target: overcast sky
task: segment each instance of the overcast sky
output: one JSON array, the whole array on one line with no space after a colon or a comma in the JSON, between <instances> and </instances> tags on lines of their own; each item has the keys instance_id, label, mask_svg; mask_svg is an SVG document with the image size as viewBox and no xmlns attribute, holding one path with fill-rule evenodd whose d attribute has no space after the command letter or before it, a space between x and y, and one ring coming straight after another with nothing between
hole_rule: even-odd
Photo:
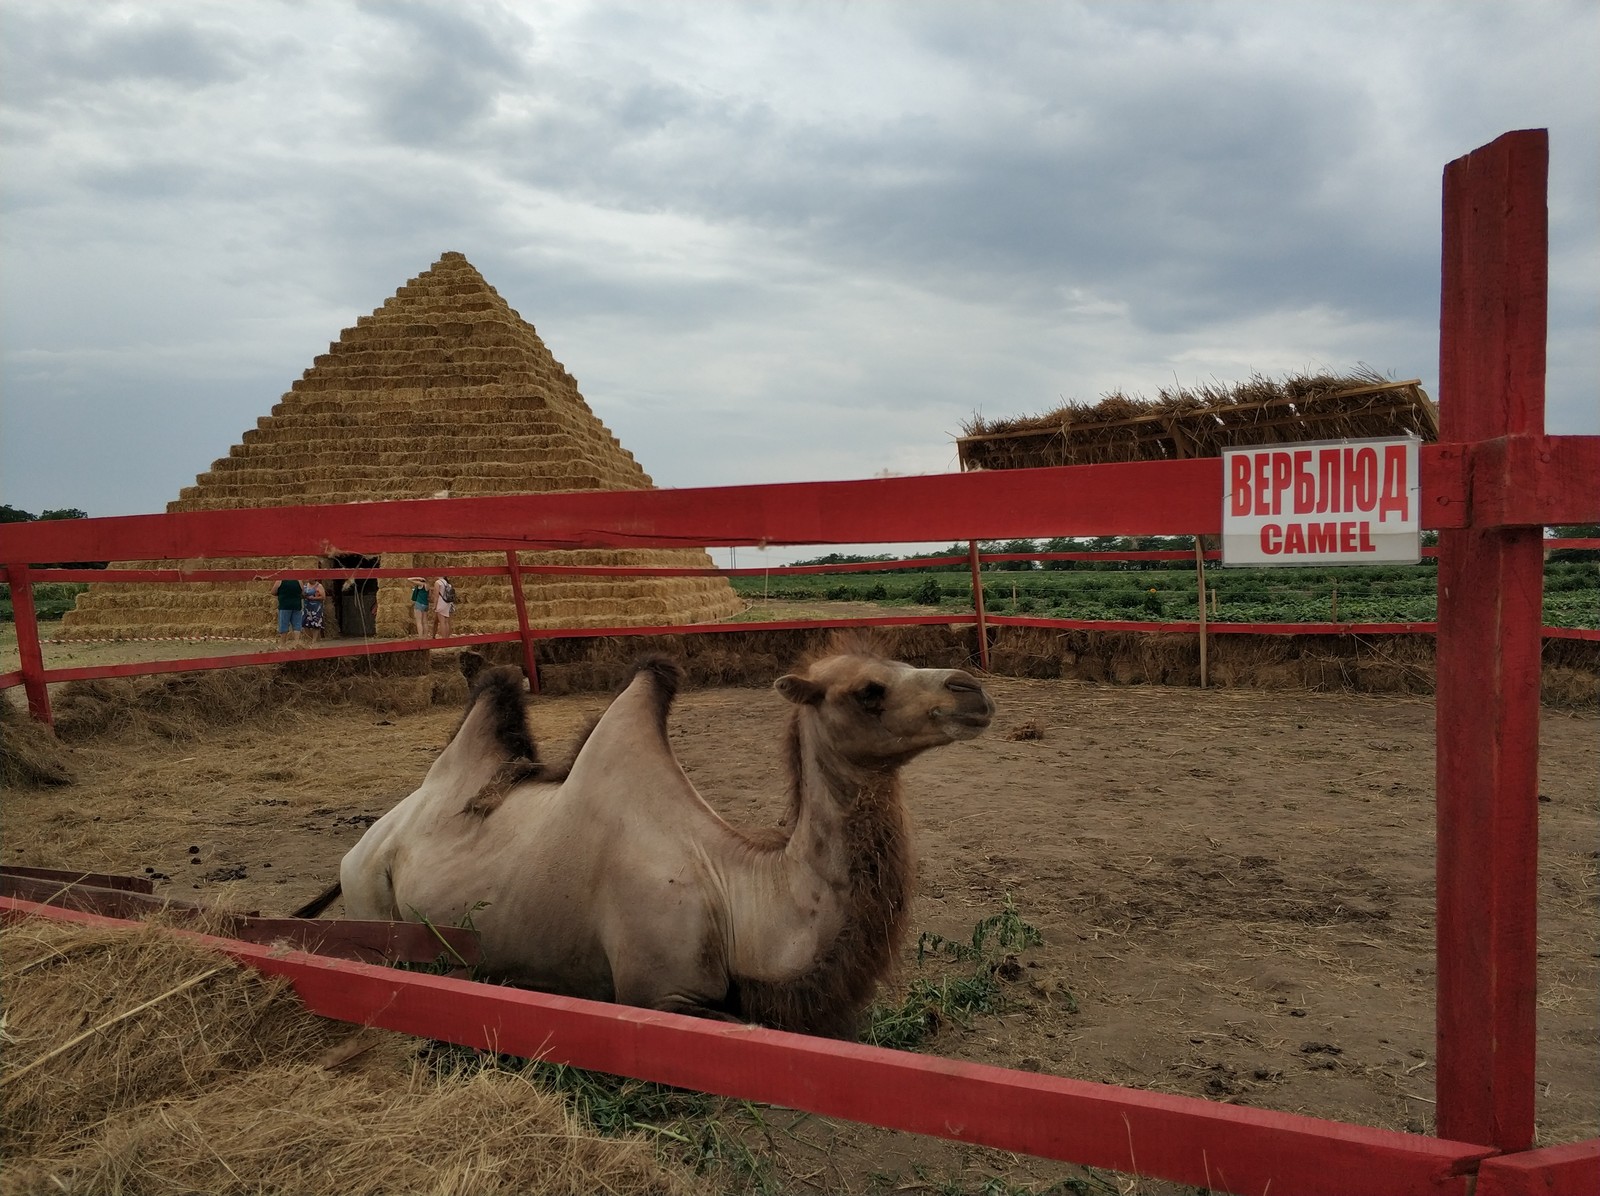
<instances>
[{"instance_id":1,"label":"overcast sky","mask_svg":"<svg viewBox=\"0 0 1600 1196\"><path fill-rule=\"evenodd\" d=\"M1551 130L1551 309L1547 424L1554 433L1600 432L1600 3L1498 3L834 3L145 2L6 0L0 7L0 182L4 196L0 274L0 501L32 511L77 506L96 516L159 511L256 423L329 342L449 249L461 251L538 331L601 418L663 487L955 471L955 437L968 417L1031 414L1105 393L1364 364L1436 391L1440 176L1444 163L1514 128Z\"/></svg>"}]
</instances>

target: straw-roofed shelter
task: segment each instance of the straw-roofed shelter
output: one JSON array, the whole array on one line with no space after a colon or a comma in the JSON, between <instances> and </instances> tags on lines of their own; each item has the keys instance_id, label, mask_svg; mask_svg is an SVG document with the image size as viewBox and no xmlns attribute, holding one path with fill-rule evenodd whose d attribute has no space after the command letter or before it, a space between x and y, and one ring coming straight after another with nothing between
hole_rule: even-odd
<instances>
[{"instance_id":1,"label":"straw-roofed shelter","mask_svg":"<svg viewBox=\"0 0 1600 1196\"><path fill-rule=\"evenodd\" d=\"M1321 441L1413 435L1427 443L1438 439L1438 409L1416 379L1395 382L1369 370L1347 375L1291 375L1279 380L1260 375L1230 387L1220 385L1161 389L1153 401L1111 392L1094 405L1070 403L1046 414L1008 419L974 418L965 425L957 448L963 470L996 469L1213 457L1228 448L1288 442Z\"/></svg>"},{"instance_id":2,"label":"straw-roofed shelter","mask_svg":"<svg viewBox=\"0 0 1600 1196\"><path fill-rule=\"evenodd\" d=\"M329 347L255 427L167 506L169 512L362 501L651 488L651 479L588 407L574 381L535 332L460 253L447 253ZM82 640L157 637L270 638L276 627L269 581L257 583L94 584L64 618L57 638ZM742 609L726 579L529 575L523 580L530 621L537 626L585 627L712 622ZM452 631L468 633L512 629L517 623L509 579L464 578ZM691 550L587 551L522 554L524 563L699 567L713 564L705 553ZM396 578L378 583L375 620L352 608L344 632L403 637L412 633L408 583ZM504 563L504 555L389 554L380 563L431 577L452 567ZM254 559L185 563L187 568L246 568L311 577L335 561ZM328 636L339 633L342 602L329 601ZM372 567L370 559L336 562L346 567Z\"/></svg>"}]
</instances>

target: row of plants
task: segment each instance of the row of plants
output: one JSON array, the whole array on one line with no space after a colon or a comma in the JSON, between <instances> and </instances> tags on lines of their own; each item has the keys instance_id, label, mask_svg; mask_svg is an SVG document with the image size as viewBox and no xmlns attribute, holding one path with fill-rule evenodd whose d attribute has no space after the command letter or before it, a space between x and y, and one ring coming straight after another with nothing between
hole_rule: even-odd
<instances>
[{"instance_id":1,"label":"row of plants","mask_svg":"<svg viewBox=\"0 0 1600 1196\"><path fill-rule=\"evenodd\" d=\"M1437 569L1427 562L1419 566L1350 567L1334 569L1209 569L1206 583L1212 596L1207 618L1221 622L1431 622L1436 616ZM985 611L994 614L1033 614L1085 620L1194 620L1198 597L1193 570L1147 569L1121 572L1067 573L1038 570L983 577ZM965 571L903 575L865 573L733 579L738 593L751 599L874 602L888 607L918 605L956 612L972 610L972 576ZM1600 627L1600 566L1586 562L1551 562L1545 569L1544 620L1549 627Z\"/></svg>"},{"instance_id":2,"label":"row of plants","mask_svg":"<svg viewBox=\"0 0 1600 1196\"><path fill-rule=\"evenodd\" d=\"M1419 566L1354 567L1341 569L1207 570L1207 586L1216 596L1208 618L1226 622L1430 622L1436 615L1436 571L1426 562ZM984 577L985 611L996 614L1037 614L1076 619L1194 619L1197 594L1192 570L1147 569L1139 571L1068 573L1039 570ZM731 579L736 591L748 599L873 602L888 606L919 605L954 611L972 610L971 576L966 571L910 574L825 574ZM1544 580L1544 620L1548 626L1586 628L1600 627L1600 565L1587 562L1548 562ZM59 620L87 587L86 582L35 584L33 601L40 621ZM13 618L9 586L0 585L0 622Z\"/></svg>"},{"instance_id":3,"label":"row of plants","mask_svg":"<svg viewBox=\"0 0 1600 1196\"><path fill-rule=\"evenodd\" d=\"M983 572L1027 572L1035 570L1071 572L1116 572L1135 571L1146 567L1146 563L1119 559L1121 553L1159 551L1192 553L1194 546L1193 536L1105 536L1089 537L1058 537L1047 539L979 540L978 551L985 556L1051 553L1105 553L1105 560L1002 561L989 559L980 565ZM1600 523L1552 526L1547 534L1561 540L1600 539ZM795 564L818 565L889 561L897 558L886 555L860 555L833 552ZM1600 562L1600 549L1563 547L1550 550L1550 561ZM919 558L951 557L968 558L969 544L959 542L915 554ZM1424 548L1438 545L1438 532L1424 531L1420 537ZM925 567L914 571L931 571Z\"/></svg>"},{"instance_id":4,"label":"row of plants","mask_svg":"<svg viewBox=\"0 0 1600 1196\"><path fill-rule=\"evenodd\" d=\"M38 583L32 587L36 616L41 621L60 620L74 605L78 595L87 589L88 583ZM0 585L0 622L11 622L14 616L10 585Z\"/></svg>"}]
</instances>

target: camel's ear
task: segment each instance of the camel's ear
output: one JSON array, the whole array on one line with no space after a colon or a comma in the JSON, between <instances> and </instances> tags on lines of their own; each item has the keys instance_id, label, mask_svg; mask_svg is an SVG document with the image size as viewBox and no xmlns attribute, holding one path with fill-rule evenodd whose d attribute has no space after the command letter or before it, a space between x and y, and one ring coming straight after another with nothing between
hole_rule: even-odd
<instances>
[{"instance_id":1,"label":"camel's ear","mask_svg":"<svg viewBox=\"0 0 1600 1196\"><path fill-rule=\"evenodd\" d=\"M821 701L825 692L823 687L797 674L790 674L780 677L773 686L784 698L798 705L815 704Z\"/></svg>"},{"instance_id":2,"label":"camel's ear","mask_svg":"<svg viewBox=\"0 0 1600 1196\"><path fill-rule=\"evenodd\" d=\"M470 687L487 665L488 661L483 655L467 648L459 654L458 663L461 672Z\"/></svg>"}]
</instances>

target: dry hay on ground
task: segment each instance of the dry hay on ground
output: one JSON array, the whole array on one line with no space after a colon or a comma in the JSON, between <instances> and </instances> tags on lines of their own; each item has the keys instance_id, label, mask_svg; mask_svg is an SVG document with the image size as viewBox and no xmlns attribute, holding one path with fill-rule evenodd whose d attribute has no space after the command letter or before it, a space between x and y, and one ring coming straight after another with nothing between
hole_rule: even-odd
<instances>
[{"instance_id":1,"label":"dry hay on ground","mask_svg":"<svg viewBox=\"0 0 1600 1196\"><path fill-rule=\"evenodd\" d=\"M70 784L73 775L60 740L42 724L33 720L23 707L0 693L0 781L4 788Z\"/></svg>"},{"instance_id":2,"label":"dry hay on ground","mask_svg":"<svg viewBox=\"0 0 1600 1196\"><path fill-rule=\"evenodd\" d=\"M657 1158L650 1143L637 1138L601 1138L571 1120L561 1099L537 1087L524 1074L492 1069L439 1076L417 1060L414 1040L321 1019L304 1011L285 981L261 976L219 954L154 927L109 931L29 918L0 930L5 1002L5 1067L0 1072L0 1124L8 1152L0 1194L67 1193L302 1193L383 1194L420 1191L466 1195L593 1192L690 1194L704 1189L697 1179Z\"/></svg>"}]
</instances>

